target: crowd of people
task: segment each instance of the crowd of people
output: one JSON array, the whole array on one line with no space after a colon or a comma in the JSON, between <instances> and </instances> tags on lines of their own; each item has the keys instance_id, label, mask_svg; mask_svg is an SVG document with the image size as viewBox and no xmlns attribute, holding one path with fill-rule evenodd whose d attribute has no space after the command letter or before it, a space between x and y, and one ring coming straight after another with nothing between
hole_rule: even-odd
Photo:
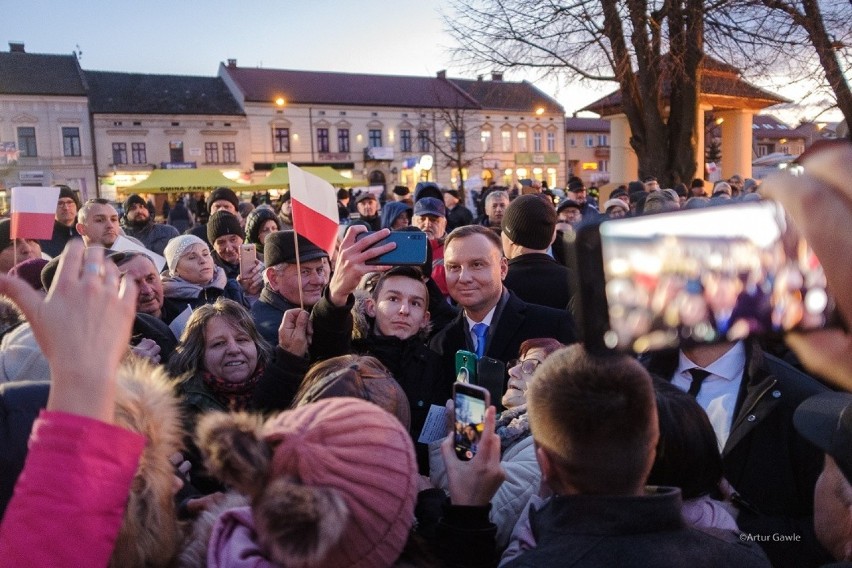
<instances>
[{"instance_id":1,"label":"crowd of people","mask_svg":"<svg viewBox=\"0 0 852 568\"><path fill-rule=\"evenodd\" d=\"M803 175L777 174L761 185L734 175L705 195L704 182L663 190L654 177L615 188L599 206L580 179L572 177L563 197L537 184L485 190L475 211L464 206L464 193L427 183L378 195L367 190L337 193L342 227L332 252L295 233L288 192L276 205L244 202L229 188L217 188L206 198L204 223L179 199L159 223L144 198L131 194L118 208L102 198L81 203L73 191L61 189L52 237L43 241L11 239L9 219L0 222L0 566L307 566L326 567L439 566L813 566L852 561L852 341L844 327L803 333L753 306L766 325L728 334L710 301L697 316L686 296L719 293L733 306L752 283L750 276L787 259L802 265L822 261L819 281L800 282L788 274L773 278L776 286L830 290L843 320L852 321L846 252L852 236L841 231L852 218L852 144L819 145L800 158ZM624 287L649 278L628 278L607 288L613 317L629 328L643 323L632 311L655 304L683 338L701 335L701 323L712 320L706 340L636 355L587 351L576 323L590 299L573 286L576 230L603 219L647 217L660 213L768 199L781 203L811 246L764 250L736 241L663 271L657 286L641 291ZM385 239L393 231L422 231L428 237L427 261L417 266L378 266L371 261L397 246ZM475 380L492 394L487 411L475 403L453 408L460 353L473 359ZM634 276L643 269L644 246L624 241L616 249ZM731 286L699 279L694 269L718 261L716 277L731 276ZM789 330L785 344L758 334L767 327ZM256 256L245 258L243 244L253 244ZM644 333L659 324L648 315Z\"/></svg>"}]
</instances>

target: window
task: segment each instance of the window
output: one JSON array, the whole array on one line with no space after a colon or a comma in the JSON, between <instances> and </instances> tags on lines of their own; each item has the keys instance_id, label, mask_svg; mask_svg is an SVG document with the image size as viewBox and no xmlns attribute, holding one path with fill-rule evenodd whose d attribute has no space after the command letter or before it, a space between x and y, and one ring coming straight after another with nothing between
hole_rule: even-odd
<instances>
[{"instance_id":1,"label":"window","mask_svg":"<svg viewBox=\"0 0 852 568\"><path fill-rule=\"evenodd\" d=\"M518 143L518 152L528 152L527 139L527 131L519 131L517 135Z\"/></svg>"},{"instance_id":2,"label":"window","mask_svg":"<svg viewBox=\"0 0 852 568\"><path fill-rule=\"evenodd\" d=\"M512 148L511 131L507 130L503 130L501 133L502 152L511 152Z\"/></svg>"},{"instance_id":3,"label":"window","mask_svg":"<svg viewBox=\"0 0 852 568\"><path fill-rule=\"evenodd\" d=\"M420 129L422 130L418 130L418 147L420 152L430 152L429 131L424 129Z\"/></svg>"},{"instance_id":4,"label":"window","mask_svg":"<svg viewBox=\"0 0 852 568\"><path fill-rule=\"evenodd\" d=\"M205 142L205 163L219 163L219 151L217 142Z\"/></svg>"},{"instance_id":5,"label":"window","mask_svg":"<svg viewBox=\"0 0 852 568\"><path fill-rule=\"evenodd\" d=\"M599 160L597 166L598 164L598 171L603 172L607 172L608 170L608 165L609 161L607 160Z\"/></svg>"},{"instance_id":6,"label":"window","mask_svg":"<svg viewBox=\"0 0 852 568\"><path fill-rule=\"evenodd\" d=\"M368 133L369 147L382 147L382 129L370 129Z\"/></svg>"},{"instance_id":7,"label":"window","mask_svg":"<svg viewBox=\"0 0 852 568\"><path fill-rule=\"evenodd\" d=\"M272 132L273 140L273 153L290 153L290 141L289 128L279 128L275 127Z\"/></svg>"},{"instance_id":8,"label":"window","mask_svg":"<svg viewBox=\"0 0 852 568\"><path fill-rule=\"evenodd\" d=\"M19 155L22 157L37 157L36 132L34 127L18 127L18 143Z\"/></svg>"},{"instance_id":9,"label":"window","mask_svg":"<svg viewBox=\"0 0 852 568\"><path fill-rule=\"evenodd\" d=\"M588 148L593 148L595 145L595 139L594 135L588 134L585 138L585 146Z\"/></svg>"},{"instance_id":10,"label":"window","mask_svg":"<svg viewBox=\"0 0 852 568\"><path fill-rule=\"evenodd\" d=\"M182 163L184 160L183 144L182 141L171 141L169 144L169 150L170 162L175 163Z\"/></svg>"},{"instance_id":11,"label":"window","mask_svg":"<svg viewBox=\"0 0 852 568\"><path fill-rule=\"evenodd\" d=\"M63 147L63 155L71 157L81 156L81 150L80 133L78 127L62 127Z\"/></svg>"},{"instance_id":12,"label":"window","mask_svg":"<svg viewBox=\"0 0 852 568\"><path fill-rule=\"evenodd\" d=\"M482 152L490 152L492 149L492 134L490 130L482 130L481 134Z\"/></svg>"},{"instance_id":13,"label":"window","mask_svg":"<svg viewBox=\"0 0 852 568\"><path fill-rule=\"evenodd\" d=\"M571 148L576 147L576 137L574 136L570 136L569 140L569 144Z\"/></svg>"},{"instance_id":14,"label":"window","mask_svg":"<svg viewBox=\"0 0 852 568\"><path fill-rule=\"evenodd\" d=\"M542 152L542 133L537 131L533 133L533 150L536 154Z\"/></svg>"},{"instance_id":15,"label":"window","mask_svg":"<svg viewBox=\"0 0 852 568\"><path fill-rule=\"evenodd\" d=\"M547 152L556 152L556 132L547 132Z\"/></svg>"},{"instance_id":16,"label":"window","mask_svg":"<svg viewBox=\"0 0 852 568\"><path fill-rule=\"evenodd\" d=\"M235 142L223 142L222 145L223 163L230 164L238 163L236 150L235 146Z\"/></svg>"},{"instance_id":17,"label":"window","mask_svg":"<svg viewBox=\"0 0 852 568\"><path fill-rule=\"evenodd\" d=\"M145 143L137 143L131 143L132 161L133 164L146 164L147 162L146 146Z\"/></svg>"},{"instance_id":18,"label":"window","mask_svg":"<svg viewBox=\"0 0 852 568\"><path fill-rule=\"evenodd\" d=\"M598 135L598 146L602 146L603 147L608 146L608 136L604 134L600 134L602 135Z\"/></svg>"},{"instance_id":19,"label":"window","mask_svg":"<svg viewBox=\"0 0 852 568\"><path fill-rule=\"evenodd\" d=\"M112 161L114 165L124 164L128 164L127 155L127 144L122 142L123 143L112 143Z\"/></svg>"},{"instance_id":20,"label":"window","mask_svg":"<svg viewBox=\"0 0 852 568\"><path fill-rule=\"evenodd\" d=\"M400 130L400 134L401 152L412 152L412 143L411 130L407 129L402 129L404 130Z\"/></svg>"},{"instance_id":21,"label":"window","mask_svg":"<svg viewBox=\"0 0 852 568\"><path fill-rule=\"evenodd\" d=\"M317 144L317 151L320 153L329 153L330 151L329 131L328 128L317 128L316 132Z\"/></svg>"},{"instance_id":22,"label":"window","mask_svg":"<svg viewBox=\"0 0 852 568\"><path fill-rule=\"evenodd\" d=\"M350 132L348 128L339 128L337 131L338 148L338 152L342 153L346 153L350 152Z\"/></svg>"},{"instance_id":23,"label":"window","mask_svg":"<svg viewBox=\"0 0 852 568\"><path fill-rule=\"evenodd\" d=\"M453 152L465 152L465 133L462 131L457 129L453 129L450 134L450 150Z\"/></svg>"}]
</instances>

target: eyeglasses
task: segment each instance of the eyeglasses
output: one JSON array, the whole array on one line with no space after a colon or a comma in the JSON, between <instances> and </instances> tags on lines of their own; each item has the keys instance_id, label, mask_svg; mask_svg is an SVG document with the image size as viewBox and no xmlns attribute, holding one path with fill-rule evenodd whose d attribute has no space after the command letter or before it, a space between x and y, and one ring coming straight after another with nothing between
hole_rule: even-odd
<instances>
[{"instance_id":1,"label":"eyeglasses","mask_svg":"<svg viewBox=\"0 0 852 568\"><path fill-rule=\"evenodd\" d=\"M535 370L541 363L539 360L530 358L525 360L517 359L510 360L506 365L507 371L515 366L520 365L520 369L523 374L531 375Z\"/></svg>"}]
</instances>

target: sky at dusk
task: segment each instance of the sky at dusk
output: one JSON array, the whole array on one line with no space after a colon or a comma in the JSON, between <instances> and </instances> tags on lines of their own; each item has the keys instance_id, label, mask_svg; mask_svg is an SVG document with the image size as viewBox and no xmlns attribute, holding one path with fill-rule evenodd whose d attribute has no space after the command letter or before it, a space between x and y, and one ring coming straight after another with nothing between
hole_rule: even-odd
<instances>
[{"instance_id":1,"label":"sky at dusk","mask_svg":"<svg viewBox=\"0 0 852 568\"><path fill-rule=\"evenodd\" d=\"M242 0L235 1L213 0L150 0L131 2L124 0L31 0L23 1L0 0L0 49L7 50L9 41L24 41L27 52L68 54L80 50L82 69L91 70L216 76L219 63L234 57L239 66L378 74L427 76L445 68L452 78L475 78L477 71L460 67L452 61L448 51L454 40L445 32L442 17L449 9L445 0ZM510 81L528 80L559 101L569 115L616 88L614 83L601 84L596 88L582 87L520 71L506 71L504 78ZM779 92L791 99L796 93ZM794 120L789 112L781 119ZM480 69L487 76L491 69Z\"/></svg>"}]
</instances>

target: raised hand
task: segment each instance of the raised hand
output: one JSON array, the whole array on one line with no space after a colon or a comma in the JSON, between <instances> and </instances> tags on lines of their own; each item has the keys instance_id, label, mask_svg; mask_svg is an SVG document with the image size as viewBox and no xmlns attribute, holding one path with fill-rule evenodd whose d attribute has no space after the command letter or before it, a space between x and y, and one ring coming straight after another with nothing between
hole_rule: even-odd
<instances>
[{"instance_id":1,"label":"raised hand","mask_svg":"<svg viewBox=\"0 0 852 568\"><path fill-rule=\"evenodd\" d=\"M345 305L348 297L357 287L362 277L367 273L388 270L390 266L367 265L366 262L396 248L396 243L387 243L373 247L371 246L390 235L390 229L383 229L356 242L357 235L367 231L366 227L357 224L348 229L340 245L333 275L329 284L329 298L333 304L339 307Z\"/></svg>"},{"instance_id":2,"label":"raised hand","mask_svg":"<svg viewBox=\"0 0 852 568\"><path fill-rule=\"evenodd\" d=\"M51 288L46 297L37 292L23 280L0 274L0 292L10 297L24 313L50 366L52 383L47 408L90 417L106 422L113 422L116 372L129 344L136 305L137 289L132 279L122 279L116 265L104 261L103 249L96 247L86 249L80 239L70 241L62 256Z\"/></svg>"}]
</instances>

